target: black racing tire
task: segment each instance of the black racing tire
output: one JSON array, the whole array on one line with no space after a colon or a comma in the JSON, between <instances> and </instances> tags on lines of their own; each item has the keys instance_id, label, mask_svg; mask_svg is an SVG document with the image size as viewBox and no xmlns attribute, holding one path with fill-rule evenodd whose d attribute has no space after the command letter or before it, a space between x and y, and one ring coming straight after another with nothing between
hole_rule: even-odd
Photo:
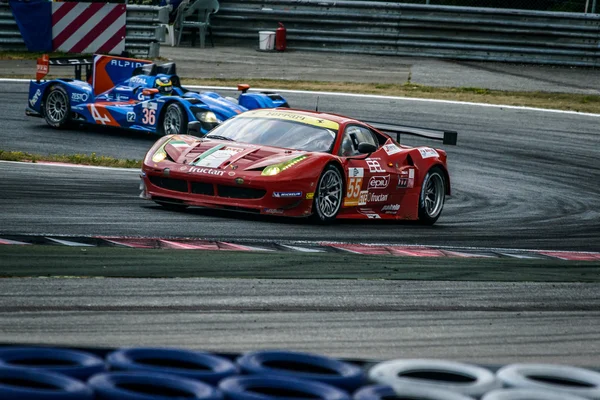
<instances>
[{"instance_id":1,"label":"black racing tire","mask_svg":"<svg viewBox=\"0 0 600 400\"><path fill-rule=\"evenodd\" d=\"M335 220L341 208L344 196L344 183L342 171L332 164L328 164L324 169L319 178L314 195L313 206L313 212L312 216L315 221L319 223L329 223Z\"/></svg>"},{"instance_id":2,"label":"black racing tire","mask_svg":"<svg viewBox=\"0 0 600 400\"><path fill-rule=\"evenodd\" d=\"M71 111L70 100L67 92L60 84L50 87L47 96L46 94L42 108L42 113L48 125L56 129L62 129L67 127L71 121Z\"/></svg>"},{"instance_id":3,"label":"black racing tire","mask_svg":"<svg viewBox=\"0 0 600 400\"><path fill-rule=\"evenodd\" d=\"M281 376L322 382L352 392L364 384L366 380L362 368L352 364L331 358L315 354L291 351L270 351L266 350L247 353L238 358L236 362L245 374L258 375Z\"/></svg>"},{"instance_id":4,"label":"black racing tire","mask_svg":"<svg viewBox=\"0 0 600 400\"><path fill-rule=\"evenodd\" d=\"M322 382L293 378L286 376L252 375L240 375L227 378L220 382L218 387L224 394L226 399L231 400L281 399L300 398L306 399L333 400L351 400L350 396L346 391Z\"/></svg>"},{"instance_id":5,"label":"black racing tire","mask_svg":"<svg viewBox=\"0 0 600 400\"><path fill-rule=\"evenodd\" d=\"M187 114L182 105L177 102L172 102L166 106L166 107L159 122L159 132L163 135L183 134L187 134L188 122Z\"/></svg>"},{"instance_id":6,"label":"black racing tire","mask_svg":"<svg viewBox=\"0 0 600 400\"><path fill-rule=\"evenodd\" d=\"M93 389L97 400L157 400L172 399L222 400L223 396L217 389L205 383L176 375L144 371L123 371L98 374L88 380L88 386Z\"/></svg>"},{"instance_id":7,"label":"black racing tire","mask_svg":"<svg viewBox=\"0 0 600 400\"><path fill-rule=\"evenodd\" d=\"M446 189L447 185L444 171L439 167L437 166L430 169L425 176L422 186L419 198L418 210L419 222L426 225L433 225L441 215L445 200Z\"/></svg>"},{"instance_id":8,"label":"black racing tire","mask_svg":"<svg viewBox=\"0 0 600 400\"><path fill-rule=\"evenodd\" d=\"M141 371L151 373L161 373L175 375L216 385L220 380L238 374L238 367L231 360L209 353L180 349L162 348L124 348L108 354L106 359L112 370L129 371Z\"/></svg>"},{"instance_id":9,"label":"black racing tire","mask_svg":"<svg viewBox=\"0 0 600 400\"><path fill-rule=\"evenodd\" d=\"M154 202L167 210L180 212L185 211L188 207L187 205L181 204L177 204L160 201L156 201Z\"/></svg>"},{"instance_id":10,"label":"black racing tire","mask_svg":"<svg viewBox=\"0 0 600 400\"><path fill-rule=\"evenodd\" d=\"M0 399L5 400L90 400L94 399L94 395L91 389L86 386L82 381L76 379L62 374L27 368L0 368Z\"/></svg>"},{"instance_id":11,"label":"black racing tire","mask_svg":"<svg viewBox=\"0 0 600 400\"><path fill-rule=\"evenodd\" d=\"M103 359L95 355L86 352L67 349L40 347L7 347L0 350L0 368L16 368L14 367L33 369L39 369L54 373L60 373L77 379L84 380L95 374L106 370L106 366Z\"/></svg>"}]
</instances>

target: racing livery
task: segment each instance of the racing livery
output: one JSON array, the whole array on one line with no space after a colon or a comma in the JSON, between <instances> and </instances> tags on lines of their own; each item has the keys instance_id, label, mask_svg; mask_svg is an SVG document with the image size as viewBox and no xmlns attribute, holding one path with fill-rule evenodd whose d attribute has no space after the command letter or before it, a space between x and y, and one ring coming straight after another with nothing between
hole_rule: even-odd
<instances>
[{"instance_id":1,"label":"racing livery","mask_svg":"<svg viewBox=\"0 0 600 400\"><path fill-rule=\"evenodd\" d=\"M182 210L190 206L197 206L293 217L312 217L321 222L329 222L337 218L417 220L425 224L434 224L441 214L446 195L450 195L450 184L445 151L423 146L411 147L400 144L387 133L408 134L443 140L445 144L456 144L457 132L364 122L334 114L277 108L279 109L249 111L227 121L202 138L186 135L169 135L158 140L146 155L142 169L141 197L151 200L168 209Z\"/></svg>"},{"instance_id":2,"label":"racing livery","mask_svg":"<svg viewBox=\"0 0 600 400\"><path fill-rule=\"evenodd\" d=\"M250 109L263 108L288 107L286 100L274 93L248 93L249 85L239 85L240 95L238 99L227 98L213 92L193 92L182 87L174 63L156 65L148 61L112 56L97 55L89 59L50 59L46 56L39 59L36 80L31 80L26 115L43 117L49 125L55 128L63 128L73 123L92 124L132 129L161 135L190 133L203 135L221 122ZM48 72L50 66L75 66L76 79L62 79L42 80ZM86 66L87 80L81 80L81 67Z\"/></svg>"}]
</instances>

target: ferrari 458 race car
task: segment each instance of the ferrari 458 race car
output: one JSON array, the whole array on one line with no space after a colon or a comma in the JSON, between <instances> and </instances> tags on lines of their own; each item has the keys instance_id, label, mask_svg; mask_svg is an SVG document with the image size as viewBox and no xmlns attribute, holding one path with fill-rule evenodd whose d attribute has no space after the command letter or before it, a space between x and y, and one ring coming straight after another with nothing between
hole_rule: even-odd
<instances>
[{"instance_id":1,"label":"ferrari 458 race car","mask_svg":"<svg viewBox=\"0 0 600 400\"><path fill-rule=\"evenodd\" d=\"M282 107L288 107L287 101L275 93L248 93L249 85L239 85L238 89L242 92L237 100L211 92L196 93L182 87L173 62L159 66L148 61L109 56L97 55L88 59L48 59L47 55L38 60L38 72L30 84L27 115L41 117L53 128L62 128L73 123L96 124L130 129L163 135L192 133L202 135L223 121L248 109ZM75 66L76 79L56 79L41 81L48 72L50 66ZM81 69L84 65L86 69L87 81L81 80Z\"/></svg>"},{"instance_id":2,"label":"ferrari 458 race car","mask_svg":"<svg viewBox=\"0 0 600 400\"><path fill-rule=\"evenodd\" d=\"M141 196L169 209L182 210L190 205L293 217L312 217L321 222L330 222L336 218L418 220L425 224L433 224L441 214L446 195L450 195L450 184L445 151L428 147L410 147L399 144L399 135L404 133L443 140L445 144L456 144L457 133L387 124L367 123L338 115L281 108L277 109L248 111L219 125L203 138L186 135L169 135L158 140L146 155L142 169ZM399 134L397 142L384 132Z\"/></svg>"}]
</instances>

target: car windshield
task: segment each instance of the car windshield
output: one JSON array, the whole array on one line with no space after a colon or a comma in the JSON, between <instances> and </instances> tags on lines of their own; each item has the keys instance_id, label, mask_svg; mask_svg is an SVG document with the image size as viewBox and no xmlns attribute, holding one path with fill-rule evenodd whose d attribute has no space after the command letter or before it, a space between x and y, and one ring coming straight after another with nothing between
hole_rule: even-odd
<instances>
[{"instance_id":1,"label":"car windshield","mask_svg":"<svg viewBox=\"0 0 600 400\"><path fill-rule=\"evenodd\" d=\"M206 137L214 137L227 138L239 142L278 147L315 152L331 152L338 130L290 120L270 118L247 117L239 116L228 121L212 130ZM326 121L322 124L333 126L330 121Z\"/></svg>"}]
</instances>

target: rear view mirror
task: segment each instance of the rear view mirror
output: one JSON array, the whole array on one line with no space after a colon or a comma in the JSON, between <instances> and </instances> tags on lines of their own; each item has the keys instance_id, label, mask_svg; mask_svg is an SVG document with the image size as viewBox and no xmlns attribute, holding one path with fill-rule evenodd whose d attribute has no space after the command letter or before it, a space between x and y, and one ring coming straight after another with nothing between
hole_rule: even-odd
<instances>
[{"instance_id":1,"label":"rear view mirror","mask_svg":"<svg viewBox=\"0 0 600 400\"><path fill-rule=\"evenodd\" d=\"M378 148L374 145L370 143L365 142L361 142L358 146L358 151L362 154L369 154L375 152L377 149Z\"/></svg>"},{"instance_id":2,"label":"rear view mirror","mask_svg":"<svg viewBox=\"0 0 600 400\"><path fill-rule=\"evenodd\" d=\"M159 93L159 90L155 88L146 88L148 89L143 89L142 94L145 96L152 96Z\"/></svg>"}]
</instances>

